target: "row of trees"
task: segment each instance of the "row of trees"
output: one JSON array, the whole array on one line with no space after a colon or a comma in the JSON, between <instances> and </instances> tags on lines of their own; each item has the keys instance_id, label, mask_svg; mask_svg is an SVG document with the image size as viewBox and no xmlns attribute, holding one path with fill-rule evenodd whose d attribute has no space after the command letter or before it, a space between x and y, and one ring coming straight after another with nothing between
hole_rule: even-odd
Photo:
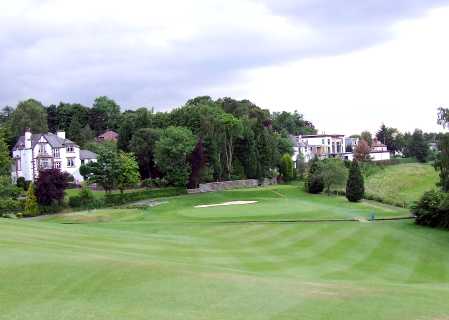
<instances>
[{"instance_id":1,"label":"row of trees","mask_svg":"<svg viewBox=\"0 0 449 320\"><path fill-rule=\"evenodd\" d=\"M403 155L405 157L415 157L420 162L427 162L431 153L429 146L430 143L438 143L444 135L441 133L425 133L421 130L415 129L413 133L407 132L402 134L397 128L388 127L384 124L382 124L379 130L375 133L374 137L380 142L386 145L389 151L394 154L398 153ZM354 135L350 137L358 138L363 141L359 151L360 154L364 150L369 150L373 143L373 136L369 131L365 131L358 135ZM354 151L349 145L346 151L350 152Z\"/></svg>"},{"instance_id":2,"label":"row of trees","mask_svg":"<svg viewBox=\"0 0 449 320\"><path fill-rule=\"evenodd\" d=\"M0 120L10 148L27 127L31 128L32 132L41 132L65 130L68 138L76 142L82 147L98 151L98 146L93 142L96 135L108 129L116 130L119 134L117 146L117 156L123 156L120 152L133 153L142 179L166 178L173 185L188 185L193 188L200 182L235 179L268 177L280 164L281 155L292 154L292 145L288 134L310 134L316 132L313 124L305 120L299 112L278 112L273 114L247 100L238 101L230 98L214 100L207 96L190 99L185 105L168 112L156 112L152 109L142 108L121 112L120 107L115 101L107 97L96 98L91 108L80 104L62 103L45 107L38 100L30 99L19 103L15 109L8 107L4 108Z\"/></svg>"}]
</instances>

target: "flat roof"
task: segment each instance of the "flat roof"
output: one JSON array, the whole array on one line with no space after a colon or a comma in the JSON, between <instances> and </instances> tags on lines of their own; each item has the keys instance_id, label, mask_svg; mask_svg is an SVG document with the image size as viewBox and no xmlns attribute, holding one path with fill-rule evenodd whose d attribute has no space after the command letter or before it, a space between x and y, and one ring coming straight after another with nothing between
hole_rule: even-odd
<instances>
[{"instance_id":1,"label":"flat roof","mask_svg":"<svg viewBox=\"0 0 449 320\"><path fill-rule=\"evenodd\" d=\"M329 137L343 137L346 135L336 134L320 134L318 135L304 135L300 137L305 138L312 138Z\"/></svg>"}]
</instances>

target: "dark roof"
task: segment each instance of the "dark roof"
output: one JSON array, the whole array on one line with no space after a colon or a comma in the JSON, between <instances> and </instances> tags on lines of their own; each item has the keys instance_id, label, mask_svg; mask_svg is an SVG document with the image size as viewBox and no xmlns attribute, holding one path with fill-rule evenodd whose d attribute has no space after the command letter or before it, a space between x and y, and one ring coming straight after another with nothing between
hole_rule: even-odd
<instances>
[{"instance_id":1,"label":"dark roof","mask_svg":"<svg viewBox=\"0 0 449 320\"><path fill-rule=\"evenodd\" d=\"M81 160L90 159L97 159L97 154L88 150L80 150L80 158Z\"/></svg>"},{"instance_id":2,"label":"dark roof","mask_svg":"<svg viewBox=\"0 0 449 320\"><path fill-rule=\"evenodd\" d=\"M44 134L41 133L37 134L32 134L31 139L31 144L33 149L42 137L44 137L51 146L53 148L62 148L66 146L67 145L75 145L77 144L68 139L63 139L52 133L46 133ZM13 149L13 150L22 149L25 147L25 140L24 136L21 136L16 143Z\"/></svg>"}]
</instances>

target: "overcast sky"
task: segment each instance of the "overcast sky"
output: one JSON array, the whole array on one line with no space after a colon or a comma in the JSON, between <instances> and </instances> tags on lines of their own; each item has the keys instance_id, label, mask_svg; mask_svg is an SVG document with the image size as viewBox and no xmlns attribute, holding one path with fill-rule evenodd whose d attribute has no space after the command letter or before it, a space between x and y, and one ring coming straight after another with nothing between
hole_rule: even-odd
<instances>
[{"instance_id":1,"label":"overcast sky","mask_svg":"<svg viewBox=\"0 0 449 320\"><path fill-rule=\"evenodd\" d=\"M229 96L239 99L247 98L262 107L272 110L299 110L323 132L352 134L365 129L374 131L383 123L404 130L412 130L417 127L430 131L442 130L436 123L436 110L439 105L449 107L449 0L227 0L223 1L205 0L129 0L125 1L95 0L16 0L0 2L0 106L14 105L30 96L48 104L64 101L91 105L95 96L106 95L116 100L124 110L144 106L164 110L181 105L188 99L198 95Z\"/></svg>"}]
</instances>

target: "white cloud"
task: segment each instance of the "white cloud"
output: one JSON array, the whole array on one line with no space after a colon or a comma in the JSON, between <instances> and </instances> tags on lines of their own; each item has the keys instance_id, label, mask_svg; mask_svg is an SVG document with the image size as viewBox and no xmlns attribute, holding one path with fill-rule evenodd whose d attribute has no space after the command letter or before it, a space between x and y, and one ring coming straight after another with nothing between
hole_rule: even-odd
<instances>
[{"instance_id":1,"label":"white cloud","mask_svg":"<svg viewBox=\"0 0 449 320\"><path fill-rule=\"evenodd\" d=\"M393 37L389 42L370 48L347 54L330 57L306 59L273 67L260 68L247 72L245 89L240 88L238 94L242 96L255 97L255 102L264 106L271 106L275 109L300 110L322 130L329 132L357 133L364 129L375 131L383 123L405 130L420 128L430 131L439 131L443 129L436 124L436 109L440 106L449 106L449 89L447 79L449 72L449 42L446 41L449 28L449 8L442 8L433 10L423 18L404 21L396 24L392 27Z\"/></svg>"}]
</instances>

